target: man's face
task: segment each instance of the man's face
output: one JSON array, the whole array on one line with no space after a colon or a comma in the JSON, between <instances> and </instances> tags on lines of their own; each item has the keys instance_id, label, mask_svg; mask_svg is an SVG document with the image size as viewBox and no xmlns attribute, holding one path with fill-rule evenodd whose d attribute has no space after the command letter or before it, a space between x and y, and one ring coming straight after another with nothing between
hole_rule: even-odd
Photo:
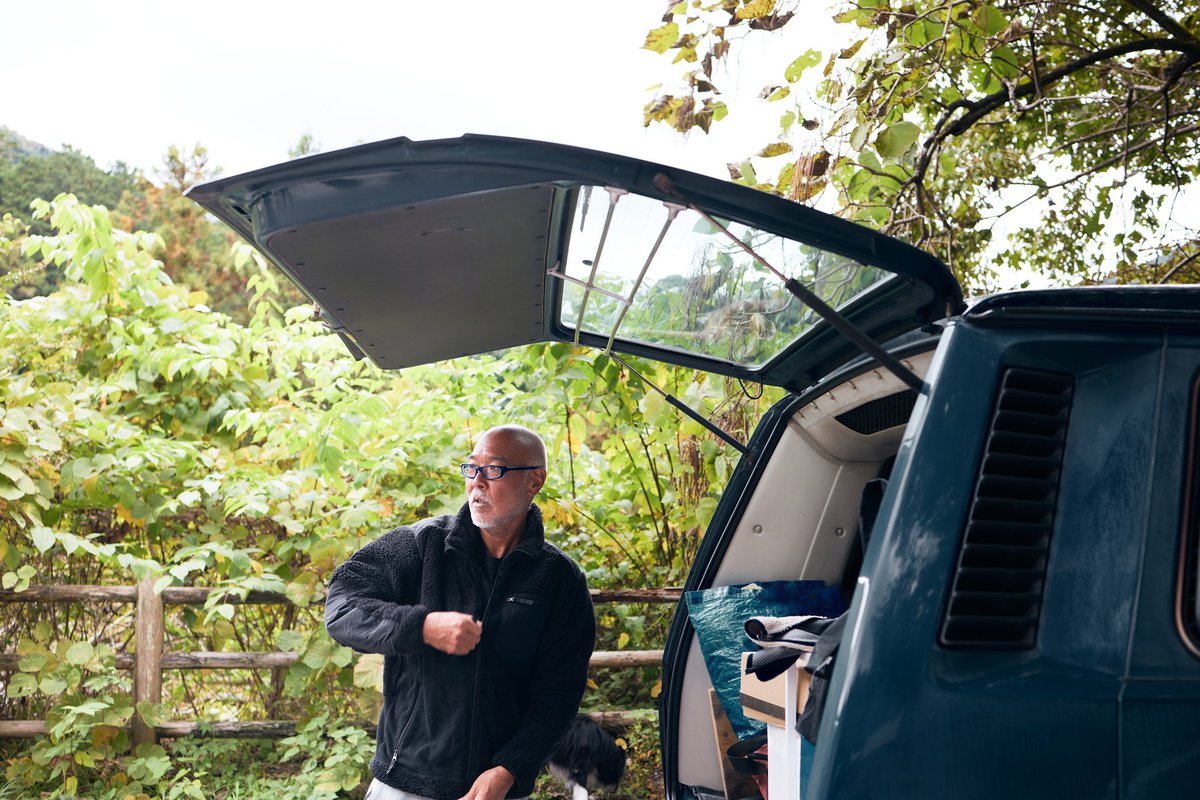
<instances>
[{"instance_id":1,"label":"man's face","mask_svg":"<svg viewBox=\"0 0 1200 800\"><path fill-rule=\"evenodd\" d=\"M540 469L506 472L500 479L488 481L481 474L465 481L472 522L484 531L502 536L519 532L523 527L529 505L544 481L546 471ZM468 458L468 463L480 466L493 465L512 467L532 465L531 454L524 452L507 434L484 434Z\"/></svg>"}]
</instances>

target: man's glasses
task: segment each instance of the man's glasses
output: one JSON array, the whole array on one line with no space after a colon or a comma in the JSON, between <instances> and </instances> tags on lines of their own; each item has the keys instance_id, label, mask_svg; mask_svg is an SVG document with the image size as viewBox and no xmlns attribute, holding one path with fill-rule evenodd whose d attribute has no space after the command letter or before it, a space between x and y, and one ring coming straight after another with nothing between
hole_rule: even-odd
<instances>
[{"instance_id":1,"label":"man's glasses","mask_svg":"<svg viewBox=\"0 0 1200 800\"><path fill-rule=\"evenodd\" d=\"M470 480L481 474L485 480L492 481L502 478L506 472L539 469L544 468L539 466L526 466L510 467L495 465L477 465L466 463L460 465L460 470L463 476Z\"/></svg>"}]
</instances>

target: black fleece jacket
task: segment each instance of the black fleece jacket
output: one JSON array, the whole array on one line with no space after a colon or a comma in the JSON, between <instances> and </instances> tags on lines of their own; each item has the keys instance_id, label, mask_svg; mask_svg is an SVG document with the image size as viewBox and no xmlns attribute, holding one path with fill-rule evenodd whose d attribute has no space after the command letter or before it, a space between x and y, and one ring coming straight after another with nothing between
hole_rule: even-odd
<instances>
[{"instance_id":1,"label":"black fleece jacket","mask_svg":"<svg viewBox=\"0 0 1200 800\"><path fill-rule=\"evenodd\" d=\"M563 552L545 541L540 510L531 505L521 542L503 558L491 591L482 565L485 549L465 504L456 516L442 516L392 530L359 550L333 573L326 602L325 623L332 638L359 651L385 654L384 703L378 726L376 753L370 764L373 775L390 786L438 800L454 800L465 794L484 770L503 765L516 778L508 797L523 797L532 793L535 777L576 712L583 692L595 636L595 619L585 577ZM450 656L423 643L423 619L433 610L469 613L484 623L481 643L465 656Z\"/></svg>"}]
</instances>

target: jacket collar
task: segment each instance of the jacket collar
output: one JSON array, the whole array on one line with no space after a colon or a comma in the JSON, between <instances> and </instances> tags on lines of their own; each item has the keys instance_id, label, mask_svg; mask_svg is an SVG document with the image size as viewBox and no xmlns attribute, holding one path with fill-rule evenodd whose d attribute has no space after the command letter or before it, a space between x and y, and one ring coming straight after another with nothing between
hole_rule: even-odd
<instances>
[{"instance_id":1,"label":"jacket collar","mask_svg":"<svg viewBox=\"0 0 1200 800\"><path fill-rule=\"evenodd\" d=\"M484 550L481 531L471 520L469 504L464 503L455 517L445 541L447 549L455 549L474 559L482 558ZM522 553L531 558L540 557L544 540L544 530L541 510L531 502L520 541L510 553Z\"/></svg>"}]
</instances>

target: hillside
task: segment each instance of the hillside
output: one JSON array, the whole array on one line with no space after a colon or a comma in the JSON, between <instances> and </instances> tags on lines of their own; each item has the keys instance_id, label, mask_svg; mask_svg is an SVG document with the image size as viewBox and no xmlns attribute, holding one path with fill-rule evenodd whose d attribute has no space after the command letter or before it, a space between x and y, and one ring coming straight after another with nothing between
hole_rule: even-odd
<instances>
[{"instance_id":1,"label":"hillside","mask_svg":"<svg viewBox=\"0 0 1200 800\"><path fill-rule=\"evenodd\" d=\"M30 155L46 157L55 151L42 144L26 138L19 133L3 125L0 125L0 155L11 160L15 161Z\"/></svg>"}]
</instances>

